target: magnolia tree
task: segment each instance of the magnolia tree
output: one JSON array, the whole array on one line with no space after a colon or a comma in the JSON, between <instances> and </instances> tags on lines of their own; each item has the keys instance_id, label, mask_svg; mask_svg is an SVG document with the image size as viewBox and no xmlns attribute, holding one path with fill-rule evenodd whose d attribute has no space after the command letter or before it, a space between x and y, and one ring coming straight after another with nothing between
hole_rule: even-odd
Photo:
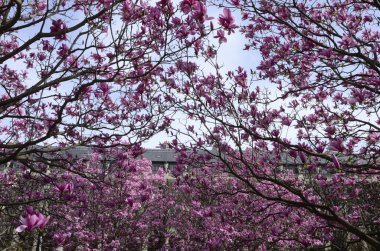
<instances>
[{"instance_id":1,"label":"magnolia tree","mask_svg":"<svg viewBox=\"0 0 380 251\"><path fill-rule=\"evenodd\" d=\"M139 250L146 246L153 245L154 241L148 242L148 237L155 235L152 218L161 212L156 206L162 199L160 188L164 184L163 173L153 174L150 162L143 159L135 159L138 152L126 149L114 148L109 150L99 149L95 150L86 158L76 160L74 164L62 163L55 160L53 166L35 165L33 171L28 167L18 166L19 170L12 169L2 173L1 178L3 186L1 193L1 203L7 205L1 212L0 217L2 223L1 227L0 244L2 248L43 249L50 249L60 247L67 249L84 248L94 248L102 250L127 249ZM23 203L28 200L24 207L19 207L19 203Z\"/></svg>"},{"instance_id":2,"label":"magnolia tree","mask_svg":"<svg viewBox=\"0 0 380 251\"><path fill-rule=\"evenodd\" d=\"M169 97L160 92L161 87L172 83L159 82L166 74L170 74L169 66L198 51L203 39L210 31L206 24L209 18L204 3L199 1L189 4L175 5L170 1L82 1L78 0L40 1L5 0L0 2L0 188L0 213L1 223L0 244L2 248L19 245L25 249L33 247L82 247L112 249L139 249L150 235L147 230L149 223L144 221L142 215L151 208L152 201L157 199L153 194L161 180L149 172L150 164L144 161L136 161L135 146L167 127L170 121L165 114L169 104L165 103ZM71 147L97 147L95 153L82 160L68 154ZM104 167L102 164L107 157L116 160L115 166ZM128 150L121 146L129 146Z\"/></svg>"},{"instance_id":3,"label":"magnolia tree","mask_svg":"<svg viewBox=\"0 0 380 251\"><path fill-rule=\"evenodd\" d=\"M344 250L353 245L376 249L380 247L379 182L379 139L380 131L379 108L380 65L378 59L380 44L380 34L377 28L380 20L380 7L377 1L232 1L209 1L214 5L224 8L217 21L215 36L219 43L228 43L228 33L240 33L246 40L242 53L260 51L259 65L255 68L249 62L236 69L223 69L217 59L217 46L203 48L203 58L208 62L210 67L207 72L201 70L196 61L189 60L185 63L176 66L176 74L170 80L177 83L177 89L166 90L177 94L172 106L188 115L186 130L173 129L182 135L186 135L193 148L206 150L224 164L224 170L231 178L239 181L245 193L282 206L305 210L313 217L300 219L301 224L320 225L316 222L323 221L327 230L334 234L329 243L336 248ZM172 144L184 153L186 148L180 145L182 137L178 137ZM211 145L217 151L209 151ZM225 194L224 190L216 189L220 193ZM293 175L293 168L298 175Z\"/></svg>"},{"instance_id":4,"label":"magnolia tree","mask_svg":"<svg viewBox=\"0 0 380 251\"><path fill-rule=\"evenodd\" d=\"M27 1L9 0L0 2L0 65L0 110L1 116L0 163L5 164L11 161L22 160L32 153L49 151L48 145L53 144L61 148L75 145L90 146L119 146L122 139L130 144L142 141L166 127L169 121L163 114L168 107L164 103L166 97L159 92L162 84L158 81L167 73L168 65L190 55L189 50L200 46L202 37L208 34L205 23L208 19L205 5L199 1L188 8L180 8L169 1Z\"/></svg>"},{"instance_id":5,"label":"magnolia tree","mask_svg":"<svg viewBox=\"0 0 380 251\"><path fill-rule=\"evenodd\" d=\"M176 192L169 196L169 208L170 216L167 223L170 227L167 237L172 246L181 249L197 250L201 249L212 250L239 250L243 249L254 250L265 250L269 249L280 250L299 250L311 246L322 248L330 246L330 242L333 238L333 234L326 221L302 208L297 208L263 198L252 193L244 183L226 174L224 168L224 164L206 164L200 169L196 169L189 173L178 177L173 185ZM280 193L290 199L296 199L295 196L283 189L268 182L259 184L259 188L266 191L268 196ZM205 162L194 157L200 163Z\"/></svg>"},{"instance_id":6,"label":"magnolia tree","mask_svg":"<svg viewBox=\"0 0 380 251\"><path fill-rule=\"evenodd\" d=\"M9 0L0 2L0 161L1 167L0 180L0 244L2 248L123 249L137 250L178 249L300 249L329 247L342 250L350 248L378 249L380 245L379 184L379 168L378 163L380 133L379 106L379 20L380 6L377 1L221 1L181 0L176 6L171 0L149 1L31 1ZM171 128L180 135L171 145L179 151L179 164L172 172L173 180L165 181L163 171L153 175L148 161L137 159L141 151L138 144L170 125L172 114L178 112L187 118L186 129ZM259 66L255 68L249 63L235 69L223 69L218 61L218 44L229 46L228 36L237 32L246 39L243 53L260 51ZM70 147L88 147L91 154L83 158L70 154ZM207 5L213 5L221 14L213 20L207 14ZM200 69L201 60L206 60L207 72ZM181 141L188 138L193 151Z\"/></svg>"}]
</instances>

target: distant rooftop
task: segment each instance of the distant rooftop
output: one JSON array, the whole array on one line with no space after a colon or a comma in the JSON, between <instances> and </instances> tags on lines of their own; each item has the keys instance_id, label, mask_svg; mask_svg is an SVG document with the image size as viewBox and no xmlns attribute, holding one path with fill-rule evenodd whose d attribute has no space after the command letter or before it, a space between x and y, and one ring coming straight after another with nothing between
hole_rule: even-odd
<instances>
[{"instance_id":1,"label":"distant rooftop","mask_svg":"<svg viewBox=\"0 0 380 251\"><path fill-rule=\"evenodd\" d=\"M154 162L176 162L176 154L174 150L172 149L146 149L144 153L143 152L143 157Z\"/></svg>"},{"instance_id":2,"label":"distant rooftop","mask_svg":"<svg viewBox=\"0 0 380 251\"><path fill-rule=\"evenodd\" d=\"M169 162L175 163L176 161L176 154L174 150L172 149L159 149L155 148L157 149L145 149L144 153L141 156L153 162L166 162L171 163ZM91 154L91 148L82 146L76 146L78 147L71 148L65 151L67 153L71 155L75 158L85 158Z\"/></svg>"}]
</instances>

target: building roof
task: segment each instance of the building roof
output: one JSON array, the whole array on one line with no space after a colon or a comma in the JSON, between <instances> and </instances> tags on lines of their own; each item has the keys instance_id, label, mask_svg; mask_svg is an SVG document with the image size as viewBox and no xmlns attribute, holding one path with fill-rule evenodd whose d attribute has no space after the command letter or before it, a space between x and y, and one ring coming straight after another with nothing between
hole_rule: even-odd
<instances>
[{"instance_id":1,"label":"building roof","mask_svg":"<svg viewBox=\"0 0 380 251\"><path fill-rule=\"evenodd\" d=\"M144 153L143 152L143 157L154 162L176 162L176 154L174 150L172 149L146 149Z\"/></svg>"},{"instance_id":2,"label":"building roof","mask_svg":"<svg viewBox=\"0 0 380 251\"><path fill-rule=\"evenodd\" d=\"M175 163L176 161L176 154L174 150L172 149L145 149L144 154L143 152L142 157L152 161L153 162L171 162ZM76 158L82 158L86 159L91 153L91 148L82 146L75 146L77 147L70 148L64 151L64 153L69 154L73 157Z\"/></svg>"}]
</instances>

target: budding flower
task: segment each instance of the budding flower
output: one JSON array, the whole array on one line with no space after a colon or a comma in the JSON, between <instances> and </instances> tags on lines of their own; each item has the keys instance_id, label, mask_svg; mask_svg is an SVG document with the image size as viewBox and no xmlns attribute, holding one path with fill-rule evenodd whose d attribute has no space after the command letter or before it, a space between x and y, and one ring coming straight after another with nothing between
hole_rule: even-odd
<instances>
[{"instance_id":1,"label":"budding flower","mask_svg":"<svg viewBox=\"0 0 380 251\"><path fill-rule=\"evenodd\" d=\"M341 169L341 166L338 159L337 159L335 155L333 155L332 158L334 165L337 169Z\"/></svg>"}]
</instances>

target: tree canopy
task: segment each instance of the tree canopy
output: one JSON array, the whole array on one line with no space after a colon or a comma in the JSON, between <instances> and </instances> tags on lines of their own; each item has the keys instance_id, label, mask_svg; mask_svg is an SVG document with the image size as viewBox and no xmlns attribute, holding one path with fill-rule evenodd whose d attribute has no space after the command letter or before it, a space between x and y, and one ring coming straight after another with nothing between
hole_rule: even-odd
<instances>
[{"instance_id":1,"label":"tree canopy","mask_svg":"<svg viewBox=\"0 0 380 251\"><path fill-rule=\"evenodd\" d=\"M179 1L109 0L96 1L68 0L2 0L0 5L0 222L0 248L38 249L145 250L270 250L297 249L376 250L380 248L379 174L380 138L379 96L380 84L380 30L380 3L376 0L293 1L277 0L183 0ZM171 137L168 146L177 152L177 167L152 173L150 161L141 158L141 143L164 131ZM245 44L240 53L253 56L234 70L223 67L220 48L231 46L231 36L238 36ZM71 152L78 147L88 149L90 155L78 157ZM179 126L175 120L179 115L186 123Z\"/></svg>"}]
</instances>

